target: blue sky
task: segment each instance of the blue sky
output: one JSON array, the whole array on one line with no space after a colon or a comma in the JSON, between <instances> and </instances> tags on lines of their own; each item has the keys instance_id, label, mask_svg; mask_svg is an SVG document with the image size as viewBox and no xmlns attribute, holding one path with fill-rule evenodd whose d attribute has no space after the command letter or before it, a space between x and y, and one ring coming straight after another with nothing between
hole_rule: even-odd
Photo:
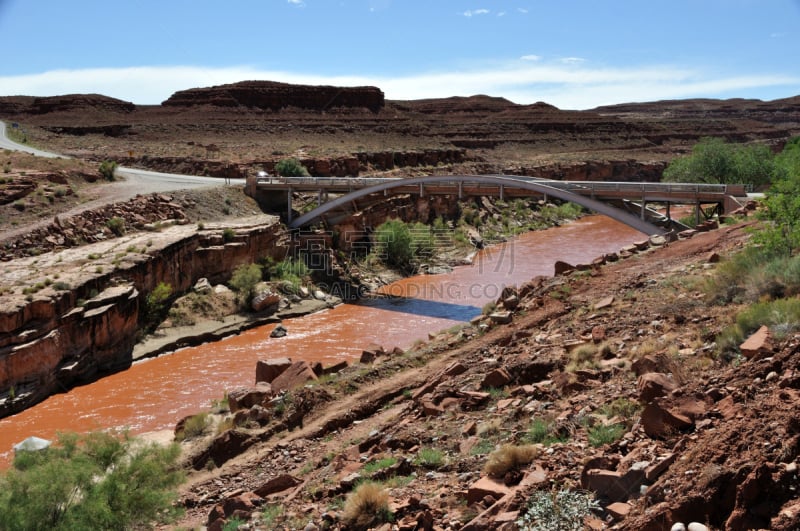
<instances>
[{"instance_id":1,"label":"blue sky","mask_svg":"<svg viewBox=\"0 0 800 531\"><path fill-rule=\"evenodd\" d=\"M311 84L379 86L389 99L413 99L484 94L504 97L521 104L544 101L563 109L585 109L612 103L705 97L774 99L800 95L800 0L237 0L0 0L0 31L4 48L0 65L0 95L52 95L74 93L100 93L141 104L160 103L177 90L255 79Z\"/></svg>"}]
</instances>

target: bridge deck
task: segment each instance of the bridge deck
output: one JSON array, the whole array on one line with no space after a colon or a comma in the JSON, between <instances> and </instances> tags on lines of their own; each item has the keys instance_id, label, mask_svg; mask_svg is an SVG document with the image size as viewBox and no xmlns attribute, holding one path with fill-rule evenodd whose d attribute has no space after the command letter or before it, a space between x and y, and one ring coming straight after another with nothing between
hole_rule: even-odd
<instances>
[{"instance_id":1,"label":"bridge deck","mask_svg":"<svg viewBox=\"0 0 800 531\"><path fill-rule=\"evenodd\" d=\"M746 193L743 185L663 183L584 181L564 181L502 175L509 182L502 184L489 184L471 181L467 178L453 179L406 186L399 184L402 178L291 177L258 179L257 184L259 190L309 192L348 193L375 185L393 182L399 183L391 189L396 193L421 193L427 195L450 195L469 196L486 195L514 197L528 197L535 194L529 190L514 187L514 181L531 182L601 200L616 200L623 199L654 202L689 203L704 203L723 202L727 196L744 197Z\"/></svg>"}]
</instances>

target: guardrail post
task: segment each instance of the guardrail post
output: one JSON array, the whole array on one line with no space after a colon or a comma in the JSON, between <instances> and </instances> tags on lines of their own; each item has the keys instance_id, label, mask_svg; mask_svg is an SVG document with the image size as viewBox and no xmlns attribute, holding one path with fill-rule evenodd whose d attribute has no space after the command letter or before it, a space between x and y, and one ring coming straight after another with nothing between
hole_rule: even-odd
<instances>
[{"instance_id":1,"label":"guardrail post","mask_svg":"<svg viewBox=\"0 0 800 531\"><path fill-rule=\"evenodd\" d=\"M504 186L502 183L499 187L499 199L502 201L504 201Z\"/></svg>"}]
</instances>

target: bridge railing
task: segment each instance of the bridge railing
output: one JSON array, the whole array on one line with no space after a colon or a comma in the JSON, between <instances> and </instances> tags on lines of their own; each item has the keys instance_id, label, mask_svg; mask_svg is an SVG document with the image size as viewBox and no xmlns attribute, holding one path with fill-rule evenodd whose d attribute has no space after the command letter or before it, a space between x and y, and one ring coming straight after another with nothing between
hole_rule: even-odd
<instances>
[{"instance_id":1,"label":"bridge railing","mask_svg":"<svg viewBox=\"0 0 800 531\"><path fill-rule=\"evenodd\" d=\"M693 194L713 194L742 196L746 195L745 185L678 183L575 181L562 181L523 176L503 175L495 175L509 181L534 182L551 187L583 194L598 194L614 192L632 194L638 193ZM374 185L405 180L397 177L270 177L259 177L256 183L303 187L317 187L363 188ZM424 185L451 186L467 186L477 187L498 185L479 182L477 175L475 181L471 181L469 176L454 176L453 179L439 179ZM506 186L513 186L513 182L507 182Z\"/></svg>"}]
</instances>

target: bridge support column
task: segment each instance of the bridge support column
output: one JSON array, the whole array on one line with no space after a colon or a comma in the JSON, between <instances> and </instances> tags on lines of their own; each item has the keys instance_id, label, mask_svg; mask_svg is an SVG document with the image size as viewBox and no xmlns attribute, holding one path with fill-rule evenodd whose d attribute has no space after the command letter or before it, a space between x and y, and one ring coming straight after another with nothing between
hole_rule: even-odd
<instances>
[{"instance_id":1,"label":"bridge support column","mask_svg":"<svg viewBox=\"0 0 800 531\"><path fill-rule=\"evenodd\" d=\"M701 215L701 205L699 201L695 204L695 224L696 226L700 224L701 220L700 221Z\"/></svg>"},{"instance_id":2,"label":"bridge support column","mask_svg":"<svg viewBox=\"0 0 800 531\"><path fill-rule=\"evenodd\" d=\"M502 201L504 201L504 185L501 184L499 187L499 199Z\"/></svg>"},{"instance_id":3,"label":"bridge support column","mask_svg":"<svg viewBox=\"0 0 800 531\"><path fill-rule=\"evenodd\" d=\"M666 217L670 222L671 220L670 207L671 203L667 202L666 207Z\"/></svg>"},{"instance_id":4,"label":"bridge support column","mask_svg":"<svg viewBox=\"0 0 800 531\"><path fill-rule=\"evenodd\" d=\"M292 191L290 187L287 191L287 223L291 223L293 218L292 209Z\"/></svg>"},{"instance_id":5,"label":"bridge support column","mask_svg":"<svg viewBox=\"0 0 800 531\"><path fill-rule=\"evenodd\" d=\"M419 193L420 197L424 197L424 187L423 183L420 183L419 186Z\"/></svg>"},{"instance_id":6,"label":"bridge support column","mask_svg":"<svg viewBox=\"0 0 800 531\"><path fill-rule=\"evenodd\" d=\"M646 202L643 198L641 205L640 214L640 219L645 221L646 217Z\"/></svg>"},{"instance_id":7,"label":"bridge support column","mask_svg":"<svg viewBox=\"0 0 800 531\"><path fill-rule=\"evenodd\" d=\"M463 197L463 183L464 182L460 181L458 183L458 198L460 201Z\"/></svg>"}]
</instances>

